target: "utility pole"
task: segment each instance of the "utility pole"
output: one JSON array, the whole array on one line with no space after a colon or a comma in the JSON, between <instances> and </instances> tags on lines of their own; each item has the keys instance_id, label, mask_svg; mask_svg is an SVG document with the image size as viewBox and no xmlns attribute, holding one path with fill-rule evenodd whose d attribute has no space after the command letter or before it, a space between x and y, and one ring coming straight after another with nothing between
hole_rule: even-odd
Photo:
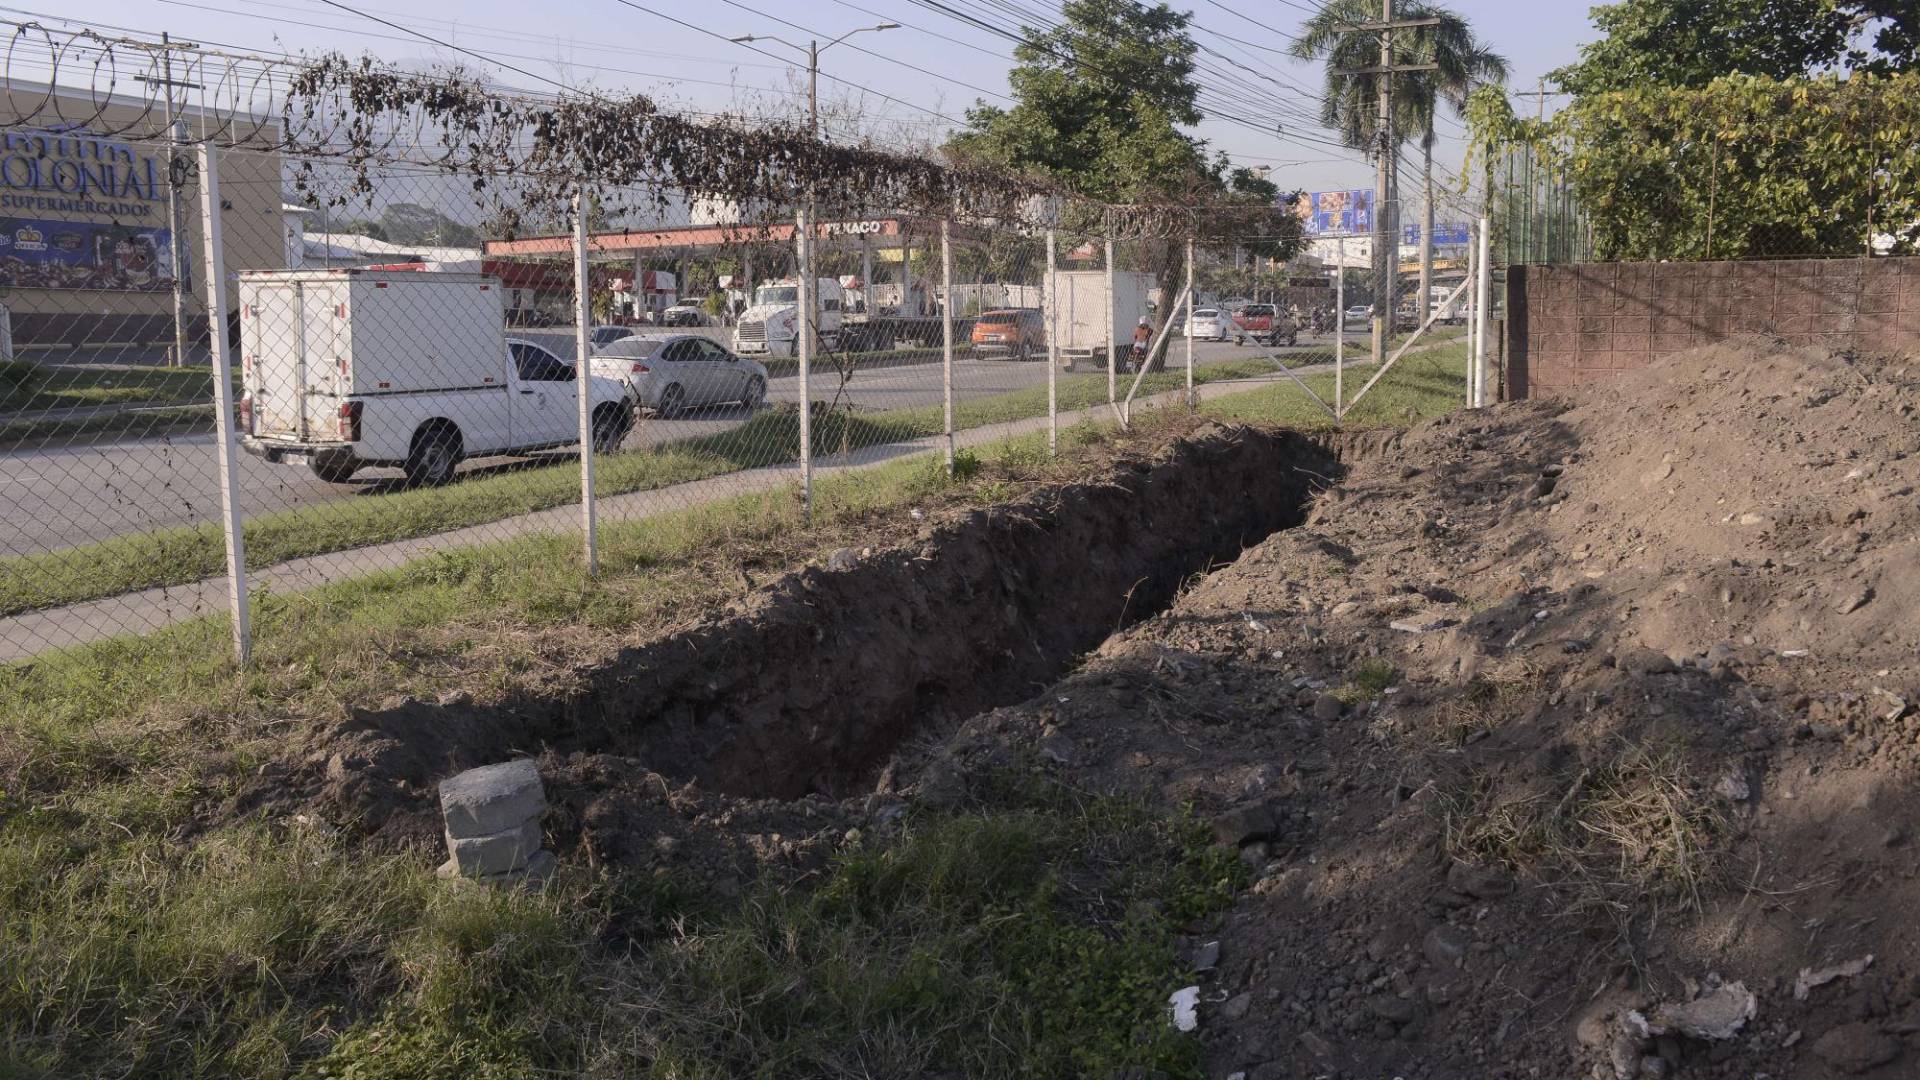
<instances>
[{"instance_id":1,"label":"utility pole","mask_svg":"<svg viewBox=\"0 0 1920 1080\"><path fill-rule=\"evenodd\" d=\"M186 329L186 285L183 274L183 252L181 190L187 180L188 164L178 153L179 146L185 141L181 122L177 116L174 88L199 89L199 84L174 81L172 74L170 33L161 33L162 73L161 77L137 76L138 80L160 88L164 95L164 119L166 128L168 177L167 200L175 342L170 366L185 366L188 337ZM226 328L209 326L209 333L224 333Z\"/></svg>"},{"instance_id":2,"label":"utility pole","mask_svg":"<svg viewBox=\"0 0 1920 1080\"><path fill-rule=\"evenodd\" d=\"M1381 0L1381 20L1375 23L1337 26L1339 33L1379 33L1379 64L1374 67L1341 70L1338 74L1349 76L1378 75L1378 114L1376 118L1376 179L1373 260L1379 279L1375 294L1375 311L1372 329L1372 359L1377 366L1383 362L1396 311L1399 239L1396 206L1397 165L1393 118L1393 76L1399 73L1436 70L1437 63L1395 64L1392 48L1392 30L1437 25L1440 20L1436 17L1396 20L1393 15L1393 0Z\"/></svg>"}]
</instances>

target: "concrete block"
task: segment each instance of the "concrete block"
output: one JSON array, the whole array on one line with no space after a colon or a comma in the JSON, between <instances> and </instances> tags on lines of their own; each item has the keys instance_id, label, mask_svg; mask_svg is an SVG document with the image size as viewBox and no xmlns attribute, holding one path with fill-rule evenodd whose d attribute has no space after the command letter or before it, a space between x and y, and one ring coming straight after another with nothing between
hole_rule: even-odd
<instances>
[{"instance_id":1,"label":"concrete block","mask_svg":"<svg viewBox=\"0 0 1920 1080\"><path fill-rule=\"evenodd\" d=\"M456 838L484 837L514 829L531 819L536 819L545 809L544 792L533 760L522 759L469 770L443 781L439 787L442 808L447 834Z\"/></svg>"},{"instance_id":2,"label":"concrete block","mask_svg":"<svg viewBox=\"0 0 1920 1080\"><path fill-rule=\"evenodd\" d=\"M457 872L464 876L477 877L503 873L523 867L543 847L543 832L539 818L535 817L516 828L485 836L462 838L447 834L448 849Z\"/></svg>"},{"instance_id":3,"label":"concrete block","mask_svg":"<svg viewBox=\"0 0 1920 1080\"><path fill-rule=\"evenodd\" d=\"M526 887L542 883L550 877L557 865L556 858L551 851L542 850L535 853L523 867L502 873L473 878L460 875L451 859L441 865L437 871L438 876L450 880L460 886L471 887L481 885L499 887Z\"/></svg>"}]
</instances>

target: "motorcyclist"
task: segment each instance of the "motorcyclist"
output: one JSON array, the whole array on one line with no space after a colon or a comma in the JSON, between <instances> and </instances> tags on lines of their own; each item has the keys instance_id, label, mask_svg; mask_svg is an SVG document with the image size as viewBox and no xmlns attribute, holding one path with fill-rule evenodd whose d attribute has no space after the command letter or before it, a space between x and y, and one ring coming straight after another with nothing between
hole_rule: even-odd
<instances>
[{"instance_id":1,"label":"motorcyclist","mask_svg":"<svg viewBox=\"0 0 1920 1080\"><path fill-rule=\"evenodd\" d=\"M1137 370L1139 365L1144 364L1151 341L1152 333L1149 317L1141 316L1134 331L1130 355L1130 370Z\"/></svg>"}]
</instances>

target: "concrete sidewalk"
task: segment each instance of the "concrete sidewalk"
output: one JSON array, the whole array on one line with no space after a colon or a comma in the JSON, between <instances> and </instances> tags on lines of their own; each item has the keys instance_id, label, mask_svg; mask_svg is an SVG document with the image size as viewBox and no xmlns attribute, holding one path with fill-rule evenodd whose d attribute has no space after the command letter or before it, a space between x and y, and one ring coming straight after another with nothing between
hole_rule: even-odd
<instances>
[{"instance_id":1,"label":"concrete sidewalk","mask_svg":"<svg viewBox=\"0 0 1920 1080\"><path fill-rule=\"evenodd\" d=\"M224 575L186 584L146 590L62 607L26 612L0 619L0 662L15 662L48 650L156 630L205 615L226 612L229 585ZM250 572L249 591L285 595L396 568L431 553L539 534L578 534L582 509L574 504L416 538L295 559ZM798 484L798 462L741 471L668 487L607 497L596 501L601 522L632 522L746 493ZM830 454L816 461L816 477L870 468L906 456L940 450L944 437L932 437L856 450L849 459ZM956 446L966 447L1046 429L1048 418L1041 416L956 431ZM1289 382L1286 374L1276 374L1199 384L1195 390L1201 401ZM1062 429L1084 419L1113 419L1112 407L1104 404L1059 414ZM1183 389L1137 398L1136 409L1180 403ZM1299 376L1331 371L1331 363L1295 369ZM1350 371L1371 365L1348 364Z\"/></svg>"}]
</instances>

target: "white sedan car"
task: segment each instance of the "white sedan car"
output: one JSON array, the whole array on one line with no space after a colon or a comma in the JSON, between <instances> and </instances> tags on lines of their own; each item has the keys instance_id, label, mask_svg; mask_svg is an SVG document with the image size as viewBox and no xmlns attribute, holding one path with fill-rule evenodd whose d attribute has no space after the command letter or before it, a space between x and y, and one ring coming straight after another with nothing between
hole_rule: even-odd
<instances>
[{"instance_id":1,"label":"white sedan car","mask_svg":"<svg viewBox=\"0 0 1920 1080\"><path fill-rule=\"evenodd\" d=\"M1227 340L1233 328L1233 320L1230 314L1220 308L1200 308L1195 311L1192 318L1187 323L1187 333L1189 337L1202 340L1223 341Z\"/></svg>"},{"instance_id":2,"label":"white sedan car","mask_svg":"<svg viewBox=\"0 0 1920 1080\"><path fill-rule=\"evenodd\" d=\"M750 412L759 409L767 394L767 371L760 363L740 357L715 341L700 335L648 333L626 338L603 347L592 355L594 374L625 381L638 407L652 409L659 418L674 418L689 409L720 404L739 403Z\"/></svg>"}]
</instances>

